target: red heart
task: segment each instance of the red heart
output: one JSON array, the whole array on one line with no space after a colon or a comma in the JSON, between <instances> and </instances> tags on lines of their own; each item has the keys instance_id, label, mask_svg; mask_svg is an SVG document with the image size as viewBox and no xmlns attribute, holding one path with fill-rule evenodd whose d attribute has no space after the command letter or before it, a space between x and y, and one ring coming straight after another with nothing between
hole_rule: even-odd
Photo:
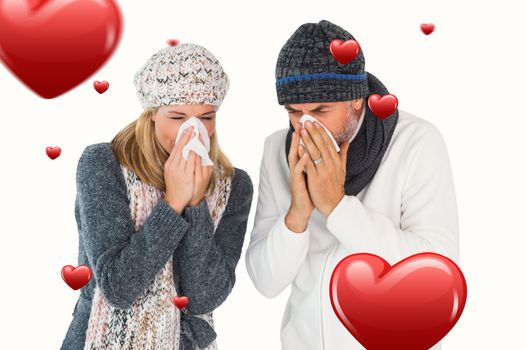
<instances>
[{"instance_id":1,"label":"red heart","mask_svg":"<svg viewBox=\"0 0 525 350\"><path fill-rule=\"evenodd\" d=\"M185 296L182 296L180 297L177 296L172 298L172 301L174 304L178 309L182 309L186 307L187 306L189 302L189 298Z\"/></svg>"},{"instance_id":2,"label":"red heart","mask_svg":"<svg viewBox=\"0 0 525 350\"><path fill-rule=\"evenodd\" d=\"M422 23L420 27L423 33L427 35L431 34L434 30L435 29L435 25L431 23Z\"/></svg>"},{"instance_id":3,"label":"red heart","mask_svg":"<svg viewBox=\"0 0 525 350\"><path fill-rule=\"evenodd\" d=\"M451 260L441 255L433 253L420 253L407 258L392 266L379 256L366 253L361 253L348 256L339 262L332 274L330 284L330 297L333 309L339 319L351 334L368 350L400 349L407 350L417 350L428 349L434 345L450 331L461 315L465 305L467 292L465 279L459 267Z\"/></svg>"},{"instance_id":4,"label":"red heart","mask_svg":"<svg viewBox=\"0 0 525 350\"><path fill-rule=\"evenodd\" d=\"M44 98L53 98L68 91L84 81L96 71L109 59L119 42L121 30L121 15L117 4L112 0L0 0L0 59L25 85Z\"/></svg>"},{"instance_id":5,"label":"red heart","mask_svg":"<svg viewBox=\"0 0 525 350\"><path fill-rule=\"evenodd\" d=\"M336 39L331 41L330 46L330 51L333 56L336 60L342 64L346 64L353 60L357 55L359 51L359 44L354 40L348 40L344 42L340 40Z\"/></svg>"},{"instance_id":6,"label":"red heart","mask_svg":"<svg viewBox=\"0 0 525 350\"><path fill-rule=\"evenodd\" d=\"M174 46L178 45L179 41L180 40L174 39L168 39L167 41L168 45L173 46Z\"/></svg>"},{"instance_id":7,"label":"red heart","mask_svg":"<svg viewBox=\"0 0 525 350\"><path fill-rule=\"evenodd\" d=\"M109 87L109 83L106 81L98 82L100 81L95 81L93 85L94 85L95 90L100 94L104 93Z\"/></svg>"},{"instance_id":8,"label":"red heart","mask_svg":"<svg viewBox=\"0 0 525 350\"><path fill-rule=\"evenodd\" d=\"M387 94L381 97L379 94L371 94L368 99L368 103L369 107L374 114L379 118L383 120L392 114L396 110L398 105L398 101L396 96L391 94Z\"/></svg>"},{"instance_id":9,"label":"red heart","mask_svg":"<svg viewBox=\"0 0 525 350\"><path fill-rule=\"evenodd\" d=\"M51 158L53 160L58 157L61 153L61 148L57 146L55 147L46 147L46 153L50 159Z\"/></svg>"},{"instance_id":10,"label":"red heart","mask_svg":"<svg viewBox=\"0 0 525 350\"><path fill-rule=\"evenodd\" d=\"M90 268L85 265L81 265L75 268L71 265L67 265L62 268L61 274L63 279L73 290L77 290L85 286L90 280L92 276L92 272Z\"/></svg>"}]
</instances>

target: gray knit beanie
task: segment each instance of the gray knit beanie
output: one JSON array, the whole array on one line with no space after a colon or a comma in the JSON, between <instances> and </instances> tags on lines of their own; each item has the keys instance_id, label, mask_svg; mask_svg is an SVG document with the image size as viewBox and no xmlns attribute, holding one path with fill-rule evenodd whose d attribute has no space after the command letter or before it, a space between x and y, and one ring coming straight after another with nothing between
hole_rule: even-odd
<instances>
[{"instance_id":1,"label":"gray knit beanie","mask_svg":"<svg viewBox=\"0 0 525 350\"><path fill-rule=\"evenodd\" d=\"M368 93L367 73L365 71L365 59L361 47L355 59L346 64L342 64L335 59L330 50L331 41L337 39L343 41L355 39L350 33L338 26L326 20L322 20L318 23L307 23L300 26L284 45L279 54L276 67L276 85L278 101L281 105L288 104L318 102L329 102L346 101L366 97Z\"/></svg>"},{"instance_id":2,"label":"gray knit beanie","mask_svg":"<svg viewBox=\"0 0 525 350\"><path fill-rule=\"evenodd\" d=\"M148 60L135 75L133 80L137 94L143 108L156 108L164 105L183 104L208 104L220 106L229 88L229 79L219 62L213 54L202 46L190 43L184 43L173 46L169 46L160 50L152 56Z\"/></svg>"}]
</instances>

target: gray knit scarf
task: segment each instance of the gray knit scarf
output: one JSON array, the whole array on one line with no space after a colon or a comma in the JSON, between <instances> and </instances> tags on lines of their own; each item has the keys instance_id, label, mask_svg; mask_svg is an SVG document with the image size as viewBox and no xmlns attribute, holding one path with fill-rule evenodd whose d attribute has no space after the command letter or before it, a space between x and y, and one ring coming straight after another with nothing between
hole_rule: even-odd
<instances>
[{"instance_id":1,"label":"gray knit scarf","mask_svg":"<svg viewBox=\"0 0 525 350\"><path fill-rule=\"evenodd\" d=\"M399 115L397 109L387 118L382 120L375 116L369 108L367 101L365 101L366 109L363 122L357 134L350 144L348 151L346 167L345 191L346 195L357 195L360 191L366 187L373 178L381 162L383 156L387 149L398 121ZM389 93L385 86L371 73L367 72L368 79L369 94L380 94L381 96ZM293 125L290 122L290 128L287 134L285 151L287 158L290 148L292 135L294 131Z\"/></svg>"}]
</instances>

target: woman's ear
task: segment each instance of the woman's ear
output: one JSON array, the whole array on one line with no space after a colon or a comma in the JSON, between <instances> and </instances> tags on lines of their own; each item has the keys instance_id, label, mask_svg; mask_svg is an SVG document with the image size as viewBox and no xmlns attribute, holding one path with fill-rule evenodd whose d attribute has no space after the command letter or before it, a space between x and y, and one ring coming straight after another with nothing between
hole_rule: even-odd
<instances>
[{"instance_id":1,"label":"woman's ear","mask_svg":"<svg viewBox=\"0 0 525 350\"><path fill-rule=\"evenodd\" d=\"M150 117L153 122L155 122L157 117L158 108L156 108L156 109L149 112Z\"/></svg>"}]
</instances>

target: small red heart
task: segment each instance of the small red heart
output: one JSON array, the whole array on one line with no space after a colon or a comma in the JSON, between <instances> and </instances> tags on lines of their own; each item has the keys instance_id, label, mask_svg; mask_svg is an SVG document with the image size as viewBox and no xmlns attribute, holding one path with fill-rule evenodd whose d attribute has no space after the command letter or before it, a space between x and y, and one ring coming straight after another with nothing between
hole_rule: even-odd
<instances>
[{"instance_id":1,"label":"small red heart","mask_svg":"<svg viewBox=\"0 0 525 350\"><path fill-rule=\"evenodd\" d=\"M346 64L353 60L357 55L359 51L359 44L354 40L348 40L343 42L340 40L336 39L331 41L330 46L330 51L333 56L336 60L342 64Z\"/></svg>"},{"instance_id":2,"label":"small red heart","mask_svg":"<svg viewBox=\"0 0 525 350\"><path fill-rule=\"evenodd\" d=\"M75 268L71 265L67 265L63 267L61 272L62 278L73 290L77 290L85 286L90 280L92 276L91 268L85 265L81 265Z\"/></svg>"},{"instance_id":3,"label":"small red heart","mask_svg":"<svg viewBox=\"0 0 525 350\"><path fill-rule=\"evenodd\" d=\"M87 79L109 59L115 50L120 39L122 26L122 17L119 7L114 0L0 0L0 59L17 78L33 91L43 98L54 98L70 90Z\"/></svg>"},{"instance_id":4,"label":"small red heart","mask_svg":"<svg viewBox=\"0 0 525 350\"><path fill-rule=\"evenodd\" d=\"M168 39L167 42L170 46L175 46L179 44L179 40L175 39Z\"/></svg>"},{"instance_id":5,"label":"small red heart","mask_svg":"<svg viewBox=\"0 0 525 350\"><path fill-rule=\"evenodd\" d=\"M50 159L51 158L53 160L58 157L61 153L61 148L57 146L55 147L46 147L46 153Z\"/></svg>"},{"instance_id":6,"label":"small red heart","mask_svg":"<svg viewBox=\"0 0 525 350\"><path fill-rule=\"evenodd\" d=\"M466 302L467 288L464 277L459 267L451 260L441 255L433 253L422 253L411 256L392 266L379 256L367 253L361 253L348 256L340 261L333 271L330 282L330 298L332 307L338 318L350 333L368 350L400 349L407 350L416 350L429 349L443 338L453 327L461 316Z\"/></svg>"},{"instance_id":7,"label":"small red heart","mask_svg":"<svg viewBox=\"0 0 525 350\"><path fill-rule=\"evenodd\" d=\"M427 35L431 34L434 30L435 29L435 25L431 23L422 23L420 27L422 32Z\"/></svg>"},{"instance_id":8,"label":"small red heart","mask_svg":"<svg viewBox=\"0 0 525 350\"><path fill-rule=\"evenodd\" d=\"M185 296L177 296L172 298L172 301L174 304L178 309L182 309L186 307L187 306L189 302L189 298Z\"/></svg>"},{"instance_id":9,"label":"small red heart","mask_svg":"<svg viewBox=\"0 0 525 350\"><path fill-rule=\"evenodd\" d=\"M95 81L93 85L94 85L95 90L100 94L104 93L109 87L109 83L106 81L98 82L100 81Z\"/></svg>"},{"instance_id":10,"label":"small red heart","mask_svg":"<svg viewBox=\"0 0 525 350\"><path fill-rule=\"evenodd\" d=\"M396 96L391 94L387 94L381 97L379 94L371 94L368 99L368 103L369 107L374 114L379 118L383 120L389 116L396 110L398 105L398 101Z\"/></svg>"}]
</instances>

